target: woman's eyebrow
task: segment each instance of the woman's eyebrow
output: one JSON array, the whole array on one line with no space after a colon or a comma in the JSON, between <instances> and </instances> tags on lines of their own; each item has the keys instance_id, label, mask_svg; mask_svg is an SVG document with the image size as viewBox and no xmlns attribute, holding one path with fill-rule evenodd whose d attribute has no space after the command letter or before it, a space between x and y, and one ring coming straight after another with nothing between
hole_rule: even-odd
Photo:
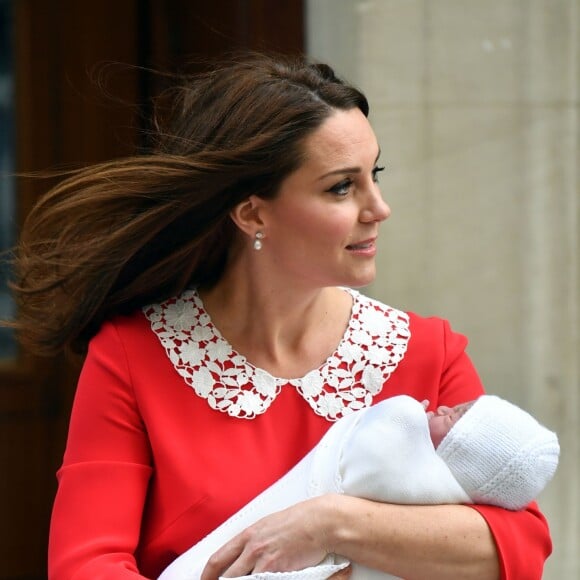
<instances>
[{"instance_id":1,"label":"woman's eyebrow","mask_svg":"<svg viewBox=\"0 0 580 580\"><path fill-rule=\"evenodd\" d=\"M361 168L357 166L353 167L348 167L336 169L326 173L319 177L319 181L329 176L338 174L351 173L361 173ZM374 162L376 165L376 163L380 157L381 153L380 147Z\"/></svg>"},{"instance_id":2,"label":"woman's eyebrow","mask_svg":"<svg viewBox=\"0 0 580 580\"><path fill-rule=\"evenodd\" d=\"M337 174L352 173L360 173L362 168L358 167L344 167L346 168L341 168L334 170L331 171L320 176L319 180L321 180L329 176Z\"/></svg>"}]
</instances>

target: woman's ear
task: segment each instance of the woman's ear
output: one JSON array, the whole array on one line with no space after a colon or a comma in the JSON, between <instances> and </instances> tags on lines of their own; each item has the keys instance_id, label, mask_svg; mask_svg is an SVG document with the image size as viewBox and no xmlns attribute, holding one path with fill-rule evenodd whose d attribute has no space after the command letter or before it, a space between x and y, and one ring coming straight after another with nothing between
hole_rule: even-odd
<instances>
[{"instance_id":1,"label":"woman's ear","mask_svg":"<svg viewBox=\"0 0 580 580\"><path fill-rule=\"evenodd\" d=\"M255 236L256 231L263 229L264 225L261 216L265 201L257 196L251 195L233 208L230 213L230 217L240 230L251 237Z\"/></svg>"}]
</instances>

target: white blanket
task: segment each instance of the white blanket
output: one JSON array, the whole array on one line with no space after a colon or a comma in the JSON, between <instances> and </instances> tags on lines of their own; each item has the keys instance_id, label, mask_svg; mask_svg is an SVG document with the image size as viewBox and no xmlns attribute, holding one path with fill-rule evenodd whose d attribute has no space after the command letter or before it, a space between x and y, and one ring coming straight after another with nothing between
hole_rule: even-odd
<instances>
[{"instance_id":1,"label":"white blanket","mask_svg":"<svg viewBox=\"0 0 580 580\"><path fill-rule=\"evenodd\" d=\"M267 515L286 508L300 501L326 493L342 493L387 503L416 504L468 503L470 498L457 482L441 458L437 455L430 438L426 414L421 403L405 395L383 401L374 406L354 413L335 423L315 448L290 471L202 540L176 559L160 576L158 580L198 580L210 556L229 540L253 523ZM330 555L318 565L299 571L279 573L263 573L240 577L246 580L324 580L350 563L340 556ZM395 577L353 563L352 580L385 579Z\"/></svg>"}]
</instances>

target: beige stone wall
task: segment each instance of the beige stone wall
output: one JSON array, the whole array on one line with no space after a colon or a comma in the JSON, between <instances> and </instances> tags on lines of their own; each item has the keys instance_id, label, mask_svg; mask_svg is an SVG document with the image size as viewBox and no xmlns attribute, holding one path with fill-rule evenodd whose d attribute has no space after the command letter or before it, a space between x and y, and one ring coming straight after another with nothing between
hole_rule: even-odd
<instances>
[{"instance_id":1,"label":"beige stone wall","mask_svg":"<svg viewBox=\"0 0 580 580\"><path fill-rule=\"evenodd\" d=\"M340 73L363 88L371 102L373 123L389 170L381 175L383 191L394 213L382 230L378 279L368 292L393 305L425 314L441 315L470 338L470 352L489 391L502 395L521 405L559 433L562 449L559 471L539 501L549 519L556 548L544 572L547 579L580 578L580 449L579 234L580 210L579 171L580 0L309 0L307 6L309 54L334 65Z\"/></svg>"}]
</instances>

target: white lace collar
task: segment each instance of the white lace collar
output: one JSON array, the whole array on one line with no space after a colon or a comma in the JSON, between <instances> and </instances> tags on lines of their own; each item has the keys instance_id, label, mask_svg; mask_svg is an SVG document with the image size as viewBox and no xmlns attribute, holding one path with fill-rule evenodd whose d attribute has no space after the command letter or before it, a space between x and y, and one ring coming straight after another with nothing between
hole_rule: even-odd
<instances>
[{"instance_id":1,"label":"white lace collar","mask_svg":"<svg viewBox=\"0 0 580 580\"><path fill-rule=\"evenodd\" d=\"M405 354L410 335L408 314L382 304L355 291L348 289L354 299L349 325L335 352L318 368L297 379L276 378L264 370L253 366L246 358L235 351L213 324L195 290L190 290L175 298L143 308L144 313L177 372L197 395L207 400L211 408L237 418L252 419L266 411L285 385L294 387L318 415L334 421L354 411L371 405L373 396L378 394Z\"/></svg>"}]
</instances>

